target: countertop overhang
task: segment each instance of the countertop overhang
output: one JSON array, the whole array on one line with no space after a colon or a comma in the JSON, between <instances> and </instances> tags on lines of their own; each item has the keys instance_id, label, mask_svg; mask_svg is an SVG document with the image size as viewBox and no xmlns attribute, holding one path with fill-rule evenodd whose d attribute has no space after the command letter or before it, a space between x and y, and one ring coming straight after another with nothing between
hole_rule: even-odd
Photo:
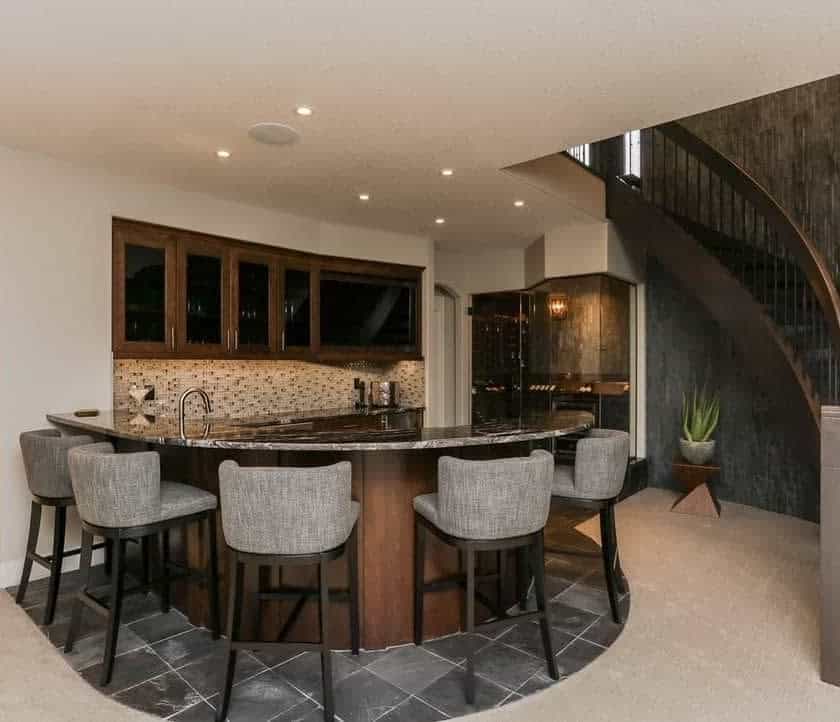
<instances>
[{"instance_id":1,"label":"countertop overhang","mask_svg":"<svg viewBox=\"0 0 840 722\"><path fill-rule=\"evenodd\" d=\"M105 436L159 445L221 449L284 451L400 451L488 445L545 440L588 430L595 422L591 413L580 411L560 411L466 426L418 428L407 420L423 411L422 406L373 409L336 409L286 412L260 417L187 418L184 437L180 436L178 419L171 416L148 416L127 411L102 411L95 417L78 417L71 413L48 414L46 419L55 425ZM340 428L314 429L317 421L342 420Z\"/></svg>"}]
</instances>

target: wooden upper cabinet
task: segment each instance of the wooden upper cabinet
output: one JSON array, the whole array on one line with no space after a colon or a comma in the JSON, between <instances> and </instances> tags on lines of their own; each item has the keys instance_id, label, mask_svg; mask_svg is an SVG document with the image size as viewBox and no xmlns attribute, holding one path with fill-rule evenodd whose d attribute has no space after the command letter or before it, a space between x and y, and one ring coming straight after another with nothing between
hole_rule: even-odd
<instances>
[{"instance_id":1,"label":"wooden upper cabinet","mask_svg":"<svg viewBox=\"0 0 840 722\"><path fill-rule=\"evenodd\" d=\"M112 328L114 353L120 355L170 355L175 349L176 310L177 296L176 273L177 240L171 230L114 218L113 225L112 290Z\"/></svg>"},{"instance_id":2,"label":"wooden upper cabinet","mask_svg":"<svg viewBox=\"0 0 840 722\"><path fill-rule=\"evenodd\" d=\"M335 360L391 360L421 357L422 269L417 267L323 256L117 218L113 219L113 351L117 358L287 358Z\"/></svg>"},{"instance_id":3,"label":"wooden upper cabinet","mask_svg":"<svg viewBox=\"0 0 840 722\"><path fill-rule=\"evenodd\" d=\"M230 251L228 246L220 240L198 234L180 233L178 241L178 298L177 351L184 354L216 356L231 353L233 346L232 330L230 320Z\"/></svg>"},{"instance_id":4,"label":"wooden upper cabinet","mask_svg":"<svg viewBox=\"0 0 840 722\"><path fill-rule=\"evenodd\" d=\"M240 356L255 356L270 355L276 352L279 346L279 323L280 311L278 297L278 271L279 261L277 255L236 248L230 254L231 276L231 323L233 331L233 354Z\"/></svg>"}]
</instances>

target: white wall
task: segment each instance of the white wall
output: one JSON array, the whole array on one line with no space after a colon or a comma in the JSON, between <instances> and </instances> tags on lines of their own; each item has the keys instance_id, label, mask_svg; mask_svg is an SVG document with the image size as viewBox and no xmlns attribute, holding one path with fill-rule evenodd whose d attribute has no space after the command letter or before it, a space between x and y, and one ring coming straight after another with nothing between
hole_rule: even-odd
<instances>
[{"instance_id":1,"label":"white wall","mask_svg":"<svg viewBox=\"0 0 840 722\"><path fill-rule=\"evenodd\" d=\"M115 215L314 252L424 266L424 342L429 349L434 291L434 250L432 242L424 238L332 224L127 179L65 165L51 159L0 147L0 339L0 538L0 587L16 583L20 570L28 521L29 498L17 440L20 431L47 426L44 413L86 407L109 408L112 390L110 297L111 249L111 217ZM46 512L41 526L51 526L52 516ZM46 550L50 534L42 533L41 543ZM427 360L427 404L429 396L429 366Z\"/></svg>"}]
</instances>

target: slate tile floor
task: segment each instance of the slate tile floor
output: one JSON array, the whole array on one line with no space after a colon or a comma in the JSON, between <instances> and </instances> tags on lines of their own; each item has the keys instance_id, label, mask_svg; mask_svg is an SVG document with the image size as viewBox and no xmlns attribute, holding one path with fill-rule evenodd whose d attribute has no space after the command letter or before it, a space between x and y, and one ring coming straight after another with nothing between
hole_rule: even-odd
<instances>
[{"instance_id":1,"label":"slate tile floor","mask_svg":"<svg viewBox=\"0 0 840 722\"><path fill-rule=\"evenodd\" d=\"M345 722L434 722L515 701L555 683L546 674L538 625L526 620L494 636L459 634L427 642L421 649L412 645L362 653L358 658L341 651L334 656L334 684L337 715ZM177 722L210 722L213 718L223 671L223 641L213 641L208 631L194 626L178 611L161 614L157 599L152 594L128 598L112 683L103 691L128 706ZM611 622L599 560L583 556L549 556L547 566L553 641L562 679L590 663L617 639L622 627ZM229 722L320 722L322 718L319 657L311 652L296 655L240 652ZM104 636L103 621L86 611L83 635L66 660L87 680L95 685L100 673ZM53 626L42 630L56 646L64 644L73 591L81 583L77 573L66 573ZM464 660L468 651L474 652L477 678L476 706L467 707L463 692ZM46 592L46 580L31 582L25 606L30 616L40 624ZM591 541L574 540L575 544L597 551ZM629 609L629 595L621 601L626 614Z\"/></svg>"}]
</instances>

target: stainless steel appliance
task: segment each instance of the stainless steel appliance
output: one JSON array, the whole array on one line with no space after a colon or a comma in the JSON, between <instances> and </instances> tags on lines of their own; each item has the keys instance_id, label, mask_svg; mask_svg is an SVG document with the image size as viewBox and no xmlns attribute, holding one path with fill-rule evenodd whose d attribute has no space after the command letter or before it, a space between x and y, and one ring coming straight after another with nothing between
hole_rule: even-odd
<instances>
[{"instance_id":1,"label":"stainless steel appliance","mask_svg":"<svg viewBox=\"0 0 840 722\"><path fill-rule=\"evenodd\" d=\"M370 385L371 395L371 405L377 407L394 407L399 406L400 400L400 390L398 382L388 381L383 382L377 381L371 381Z\"/></svg>"}]
</instances>

